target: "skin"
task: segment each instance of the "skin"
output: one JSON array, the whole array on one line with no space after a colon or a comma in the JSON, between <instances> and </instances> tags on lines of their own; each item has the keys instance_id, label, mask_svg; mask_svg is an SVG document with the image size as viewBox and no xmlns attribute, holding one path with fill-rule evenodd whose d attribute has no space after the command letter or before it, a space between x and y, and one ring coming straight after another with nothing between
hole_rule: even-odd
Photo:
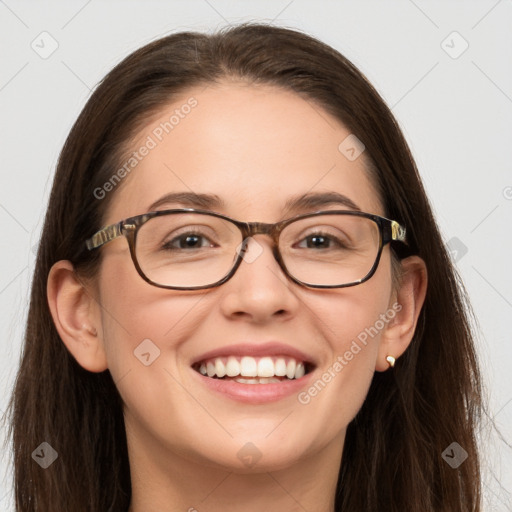
<instances>
[{"instance_id":1,"label":"skin","mask_svg":"<svg viewBox=\"0 0 512 512\"><path fill-rule=\"evenodd\" d=\"M124 401L133 494L130 512L150 510L211 511L257 511L333 510L335 489L346 429L365 399L374 371L388 371L387 354L399 358L411 341L425 294L427 280L424 262L416 256L403 261L404 276L398 289L393 288L389 245L385 247L377 272L369 281L350 288L325 290L304 288L288 280L272 256L270 237L256 234L249 249L263 252L251 263L243 262L233 278L217 288L188 292L160 289L144 282L136 272L123 237L106 244L98 276L88 284L77 278L69 261L55 263L48 279L48 298L53 318L63 342L81 365L94 373L109 369ZM275 223L283 218L282 208L288 197L311 191L336 191L349 197L363 211L383 215L383 207L365 169L364 155L350 162L337 148L350 133L343 125L320 108L287 90L227 81L221 84L189 90L165 108L134 138L132 150L136 150L156 126L193 95L199 104L146 156L115 191L104 224L147 212L150 204L169 191L213 192L224 199L228 207L220 212L239 220ZM317 378L348 350L353 340L397 302L402 308L308 405L299 403L296 395L268 404L243 404L218 394L198 383L189 364L197 357L212 349L245 341L281 340L315 357ZM160 348L160 356L149 366L142 365L132 352L147 337ZM262 456L254 467L245 467L236 453L250 441Z\"/></svg>"}]
</instances>

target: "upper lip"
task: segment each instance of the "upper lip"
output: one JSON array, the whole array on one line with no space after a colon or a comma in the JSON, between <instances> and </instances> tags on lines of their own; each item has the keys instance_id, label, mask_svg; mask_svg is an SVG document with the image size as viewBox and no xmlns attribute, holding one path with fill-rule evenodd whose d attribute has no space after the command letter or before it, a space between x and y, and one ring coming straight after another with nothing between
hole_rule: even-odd
<instances>
[{"instance_id":1,"label":"upper lip","mask_svg":"<svg viewBox=\"0 0 512 512\"><path fill-rule=\"evenodd\" d=\"M192 365L202 362L209 359L220 357L239 356L263 357L268 356L286 356L302 362L308 363L311 365L315 365L313 358L296 348L285 343L274 341L269 341L262 343L243 343L228 345L209 351L194 359Z\"/></svg>"}]
</instances>

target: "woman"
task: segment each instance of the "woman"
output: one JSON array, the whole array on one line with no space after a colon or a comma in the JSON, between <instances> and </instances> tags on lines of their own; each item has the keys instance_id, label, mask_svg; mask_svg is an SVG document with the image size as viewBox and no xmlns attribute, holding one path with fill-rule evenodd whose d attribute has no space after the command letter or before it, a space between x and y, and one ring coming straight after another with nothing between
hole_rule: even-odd
<instances>
[{"instance_id":1,"label":"woman","mask_svg":"<svg viewBox=\"0 0 512 512\"><path fill-rule=\"evenodd\" d=\"M61 153L38 253L23 358L12 402L17 510L127 511L172 510L447 511L480 511L480 477L475 432L481 406L480 378L463 293L442 241L409 149L390 111L361 73L337 51L306 35L289 29L247 24L213 34L181 33L162 38L133 53L111 71L93 94L73 128Z\"/></svg>"}]
</instances>

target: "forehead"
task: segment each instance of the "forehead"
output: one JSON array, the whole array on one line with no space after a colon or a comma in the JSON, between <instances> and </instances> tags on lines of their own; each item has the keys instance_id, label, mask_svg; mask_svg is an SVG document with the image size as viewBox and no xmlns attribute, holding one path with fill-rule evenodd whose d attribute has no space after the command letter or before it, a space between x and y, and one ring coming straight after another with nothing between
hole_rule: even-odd
<instances>
[{"instance_id":1,"label":"forehead","mask_svg":"<svg viewBox=\"0 0 512 512\"><path fill-rule=\"evenodd\" d=\"M353 146L353 136L346 127L316 104L290 91L267 85L255 85L237 82L229 82L190 89L165 106L141 129L130 143L126 158L119 166L123 176L112 192L114 196L107 212L107 223L149 211L163 196L174 193L209 194L220 199L213 207L203 206L245 221L277 222L291 212L291 200L305 194L334 193L351 200L340 208L356 208L373 213L383 213L378 196L366 169L364 152L354 160L354 151L347 153L346 146ZM194 206L176 200L173 204L160 202L155 208ZM302 208L316 210L315 204L302 201Z\"/></svg>"}]
</instances>

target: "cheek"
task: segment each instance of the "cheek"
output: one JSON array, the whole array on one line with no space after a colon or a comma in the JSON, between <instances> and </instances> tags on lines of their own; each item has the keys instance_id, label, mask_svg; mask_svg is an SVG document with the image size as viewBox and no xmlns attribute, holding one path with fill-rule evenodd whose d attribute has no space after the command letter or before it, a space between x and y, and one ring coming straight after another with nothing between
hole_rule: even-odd
<instances>
[{"instance_id":1,"label":"cheek","mask_svg":"<svg viewBox=\"0 0 512 512\"><path fill-rule=\"evenodd\" d=\"M125 414L131 418L131 426L136 425L138 436L150 432L159 435L161 442L165 442L170 431L185 444L193 444L193 439L185 439L191 429L186 420L187 414L179 413L195 407L182 383L187 369L179 361L182 348L201 324L213 304L204 298L204 294L179 292L157 288L144 282L135 270L121 262L121 258L106 261L101 273L100 289L104 344L106 350L109 370L125 406ZM128 255L128 264L133 265Z\"/></svg>"},{"instance_id":2,"label":"cheek","mask_svg":"<svg viewBox=\"0 0 512 512\"><path fill-rule=\"evenodd\" d=\"M383 331L394 316L394 310L388 306L391 293L391 284L389 268L383 265L383 272L378 272L366 283L328 295L318 295L318 302L314 314L321 321L315 322L319 326L318 339L329 340L329 349L327 357L322 361L321 368L316 380L298 398L300 403L321 416L329 415L330 420L326 429L334 431L347 425L354 418L364 401L374 374L380 341Z\"/></svg>"},{"instance_id":3,"label":"cheek","mask_svg":"<svg viewBox=\"0 0 512 512\"><path fill-rule=\"evenodd\" d=\"M191 327L192 320L196 321L202 310L200 303L202 295L193 293L186 294L157 288L145 282L137 273L128 254L105 258L100 273L100 284L101 310L104 342L110 370L115 380L121 377L134 366L138 367L142 364L151 363L164 354L169 357L178 342Z\"/></svg>"},{"instance_id":4,"label":"cheek","mask_svg":"<svg viewBox=\"0 0 512 512\"><path fill-rule=\"evenodd\" d=\"M317 323L322 329L322 337L329 340L333 355L338 356L346 355L348 361L366 359L370 353L375 353L382 333L393 316L389 303L392 291L390 275L384 260L383 264L369 281L337 292L331 296L319 296L318 308L315 312L321 321Z\"/></svg>"}]
</instances>

